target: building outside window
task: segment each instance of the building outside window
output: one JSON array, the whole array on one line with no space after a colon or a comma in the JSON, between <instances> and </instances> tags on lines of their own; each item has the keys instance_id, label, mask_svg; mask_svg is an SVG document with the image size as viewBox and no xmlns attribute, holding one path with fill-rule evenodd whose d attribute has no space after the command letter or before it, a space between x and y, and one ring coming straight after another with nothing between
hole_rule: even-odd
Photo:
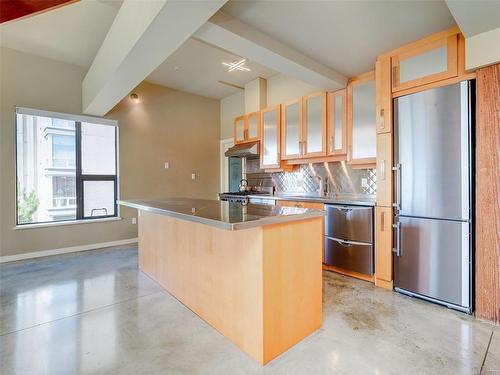
<instances>
[{"instance_id":1,"label":"building outside window","mask_svg":"<svg viewBox=\"0 0 500 375\"><path fill-rule=\"evenodd\" d=\"M117 129L116 122L111 120L55 113L24 108L17 108L16 124L17 184L17 225L74 220L82 220L117 216L117 207L116 202L118 189L117 168Z\"/></svg>"}]
</instances>

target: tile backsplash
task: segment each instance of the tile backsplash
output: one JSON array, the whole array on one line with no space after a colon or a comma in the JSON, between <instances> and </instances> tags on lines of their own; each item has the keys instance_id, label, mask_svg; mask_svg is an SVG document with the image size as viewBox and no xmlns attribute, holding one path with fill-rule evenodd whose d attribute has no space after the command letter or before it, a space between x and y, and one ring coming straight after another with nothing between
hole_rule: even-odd
<instances>
[{"instance_id":1,"label":"tile backsplash","mask_svg":"<svg viewBox=\"0 0 500 375\"><path fill-rule=\"evenodd\" d=\"M269 174L277 191L282 192L317 192L319 188L319 180L314 176L320 176L328 179L329 186L332 193L353 194L359 194L376 195L376 169L354 169L344 162L331 162L329 163L313 163L300 165L294 172L283 172ZM253 161L248 161L246 167L246 172L251 174L261 172ZM363 179L365 179L365 186L362 186Z\"/></svg>"}]
</instances>

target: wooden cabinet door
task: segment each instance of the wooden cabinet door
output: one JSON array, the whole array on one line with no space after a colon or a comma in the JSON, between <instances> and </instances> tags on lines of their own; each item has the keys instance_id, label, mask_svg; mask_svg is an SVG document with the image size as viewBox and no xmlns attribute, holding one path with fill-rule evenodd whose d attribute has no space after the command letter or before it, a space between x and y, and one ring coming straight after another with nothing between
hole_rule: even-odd
<instances>
[{"instance_id":1,"label":"wooden cabinet door","mask_svg":"<svg viewBox=\"0 0 500 375\"><path fill-rule=\"evenodd\" d=\"M243 115L235 118L233 123L234 131L234 142L235 144L244 143L246 139L246 116Z\"/></svg>"},{"instance_id":2,"label":"wooden cabinet door","mask_svg":"<svg viewBox=\"0 0 500 375\"><path fill-rule=\"evenodd\" d=\"M392 132L392 106L391 83L391 62L389 56L383 56L376 63L375 73L376 87L376 118L377 134Z\"/></svg>"},{"instance_id":3,"label":"wooden cabinet door","mask_svg":"<svg viewBox=\"0 0 500 375\"><path fill-rule=\"evenodd\" d=\"M256 141L260 140L260 112L258 111L256 112L248 113L247 116L247 124L246 141Z\"/></svg>"},{"instance_id":4,"label":"wooden cabinet door","mask_svg":"<svg viewBox=\"0 0 500 375\"><path fill-rule=\"evenodd\" d=\"M303 108L304 112L303 119L303 136L302 140L304 149L303 156L310 157L326 156L326 124L327 120L326 91L303 97Z\"/></svg>"},{"instance_id":5,"label":"wooden cabinet door","mask_svg":"<svg viewBox=\"0 0 500 375\"><path fill-rule=\"evenodd\" d=\"M393 55L391 59L392 65L392 91L395 92L406 89L457 76L458 72L458 33L446 36L417 45L410 46Z\"/></svg>"},{"instance_id":6,"label":"wooden cabinet door","mask_svg":"<svg viewBox=\"0 0 500 375\"><path fill-rule=\"evenodd\" d=\"M393 270L392 233L392 209L389 207L375 207L375 214L376 218L375 223L375 255L376 261L375 274L376 278L389 282L393 280Z\"/></svg>"},{"instance_id":7,"label":"wooden cabinet door","mask_svg":"<svg viewBox=\"0 0 500 375\"><path fill-rule=\"evenodd\" d=\"M346 155L346 142L347 137L346 124L346 89L336 91L327 94L327 156L338 155Z\"/></svg>"},{"instance_id":8,"label":"wooden cabinet door","mask_svg":"<svg viewBox=\"0 0 500 375\"><path fill-rule=\"evenodd\" d=\"M366 167L373 167L376 162L376 120L375 105L376 101L375 88L375 72L371 71L353 79L349 83L347 89L348 129L348 146L347 159L350 164Z\"/></svg>"},{"instance_id":9,"label":"wooden cabinet door","mask_svg":"<svg viewBox=\"0 0 500 375\"><path fill-rule=\"evenodd\" d=\"M277 200L277 205L282 206L294 207L303 208L307 208L319 210L323 210L324 208L324 204L319 202L311 202L295 201L281 200Z\"/></svg>"},{"instance_id":10,"label":"wooden cabinet door","mask_svg":"<svg viewBox=\"0 0 500 375\"><path fill-rule=\"evenodd\" d=\"M281 131L282 139L282 160L300 158L303 154L303 144L302 140L303 134L302 99L297 99L283 104L282 111L283 118Z\"/></svg>"},{"instance_id":11,"label":"wooden cabinet door","mask_svg":"<svg viewBox=\"0 0 500 375\"><path fill-rule=\"evenodd\" d=\"M393 163L392 152L392 133L377 134L377 181L376 200L377 206L382 206L389 207L392 205L393 197L393 191L392 168Z\"/></svg>"},{"instance_id":12,"label":"wooden cabinet door","mask_svg":"<svg viewBox=\"0 0 500 375\"><path fill-rule=\"evenodd\" d=\"M261 169L269 169L280 168L280 138L281 116L281 106L277 105L260 111L261 141L260 163Z\"/></svg>"}]
</instances>

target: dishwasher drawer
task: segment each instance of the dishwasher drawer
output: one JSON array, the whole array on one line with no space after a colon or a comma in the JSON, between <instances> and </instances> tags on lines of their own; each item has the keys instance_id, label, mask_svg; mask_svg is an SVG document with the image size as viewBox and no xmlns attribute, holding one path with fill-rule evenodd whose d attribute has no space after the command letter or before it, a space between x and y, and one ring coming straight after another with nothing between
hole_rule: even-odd
<instances>
[{"instance_id":1,"label":"dishwasher drawer","mask_svg":"<svg viewBox=\"0 0 500 375\"><path fill-rule=\"evenodd\" d=\"M373 275L373 249L372 244L349 241L345 241L329 237L325 237L324 258L325 258L324 262L325 264L352 271L368 275Z\"/></svg>"},{"instance_id":2,"label":"dishwasher drawer","mask_svg":"<svg viewBox=\"0 0 500 375\"><path fill-rule=\"evenodd\" d=\"M335 238L359 242L365 242L372 243L372 227L373 215L372 207L337 205L325 205L326 214L325 225L325 235Z\"/></svg>"}]
</instances>

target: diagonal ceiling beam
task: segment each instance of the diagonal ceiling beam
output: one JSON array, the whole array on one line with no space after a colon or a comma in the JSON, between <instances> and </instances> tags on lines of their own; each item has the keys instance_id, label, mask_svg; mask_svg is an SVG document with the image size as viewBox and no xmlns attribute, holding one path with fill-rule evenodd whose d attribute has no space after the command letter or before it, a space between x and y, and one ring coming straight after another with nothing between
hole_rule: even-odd
<instances>
[{"instance_id":1,"label":"diagonal ceiling beam","mask_svg":"<svg viewBox=\"0 0 500 375\"><path fill-rule=\"evenodd\" d=\"M242 22L223 13L219 12L196 32L193 37L266 66L286 75L294 77L322 89L335 90L346 86L347 78L334 70L283 44Z\"/></svg>"},{"instance_id":2,"label":"diagonal ceiling beam","mask_svg":"<svg viewBox=\"0 0 500 375\"><path fill-rule=\"evenodd\" d=\"M139 1L131 0L124 0L122 5L82 84L82 105L83 113L100 116L104 115L141 82L183 43L221 7L228 0L189 1L167 0Z\"/></svg>"}]
</instances>

